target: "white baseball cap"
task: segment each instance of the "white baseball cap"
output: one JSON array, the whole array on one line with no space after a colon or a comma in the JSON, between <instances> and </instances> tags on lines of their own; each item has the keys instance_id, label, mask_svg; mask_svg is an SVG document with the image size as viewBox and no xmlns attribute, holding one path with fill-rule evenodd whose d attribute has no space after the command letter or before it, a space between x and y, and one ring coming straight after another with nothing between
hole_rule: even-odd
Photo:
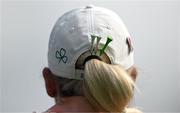
<instances>
[{"instance_id":1,"label":"white baseball cap","mask_svg":"<svg viewBox=\"0 0 180 113\"><path fill-rule=\"evenodd\" d=\"M118 15L111 11L107 9L99 7L91 6L92 5L81 8L74 9L66 13L59 18L55 24L51 33L49 41L48 54L48 66L52 72L52 73L56 75L64 78L75 79L79 80L83 79L83 69L76 69L75 65L78 59L82 54L87 53L86 57L92 56L96 56L101 57L102 54L106 54L109 57L111 64L116 64L120 65L126 69L130 68L134 64L133 51L130 35L127 30L124 24Z\"/></svg>"}]
</instances>

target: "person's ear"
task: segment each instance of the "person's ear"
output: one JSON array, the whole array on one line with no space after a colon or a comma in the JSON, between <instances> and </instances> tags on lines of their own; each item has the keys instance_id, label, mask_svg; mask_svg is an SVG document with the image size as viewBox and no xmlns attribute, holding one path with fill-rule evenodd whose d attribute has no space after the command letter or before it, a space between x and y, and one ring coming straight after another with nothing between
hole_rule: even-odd
<instances>
[{"instance_id":1,"label":"person's ear","mask_svg":"<svg viewBox=\"0 0 180 113\"><path fill-rule=\"evenodd\" d=\"M54 76L50 70L50 69L45 67L43 70L43 73L42 71L44 79L47 93L50 97L55 97L57 94L56 83L53 77Z\"/></svg>"},{"instance_id":2,"label":"person's ear","mask_svg":"<svg viewBox=\"0 0 180 113\"><path fill-rule=\"evenodd\" d=\"M137 74L137 69L134 67L130 67L132 68L128 69L128 72L131 77L135 82L137 77L138 72Z\"/></svg>"}]
</instances>

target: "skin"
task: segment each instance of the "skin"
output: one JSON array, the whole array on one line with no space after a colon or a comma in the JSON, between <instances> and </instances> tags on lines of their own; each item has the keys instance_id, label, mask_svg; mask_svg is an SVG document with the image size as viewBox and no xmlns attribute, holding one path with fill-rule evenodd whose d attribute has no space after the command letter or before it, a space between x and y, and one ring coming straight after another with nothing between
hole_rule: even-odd
<instances>
[{"instance_id":1,"label":"skin","mask_svg":"<svg viewBox=\"0 0 180 113\"><path fill-rule=\"evenodd\" d=\"M60 90L57 83L56 82L55 78L54 80L54 75L52 73L49 68L45 67L43 70L43 75L45 83L47 94L51 97L55 99L55 105L46 111L47 112L54 112L58 113L69 112L97 112L100 110L97 110L91 106L89 102L83 96L79 96L63 97L59 98L58 94L56 93ZM134 81L135 81L137 76L137 72L135 67L131 67L131 68L127 70L127 71Z\"/></svg>"}]
</instances>

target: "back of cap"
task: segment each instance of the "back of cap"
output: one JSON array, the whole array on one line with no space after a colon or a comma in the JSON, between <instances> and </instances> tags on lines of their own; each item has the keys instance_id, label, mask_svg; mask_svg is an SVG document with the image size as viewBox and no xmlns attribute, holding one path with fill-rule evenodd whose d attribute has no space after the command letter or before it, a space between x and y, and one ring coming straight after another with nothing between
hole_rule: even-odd
<instances>
[{"instance_id":1,"label":"back of cap","mask_svg":"<svg viewBox=\"0 0 180 113\"><path fill-rule=\"evenodd\" d=\"M88 6L87 7L75 9L68 12L61 16L55 24L50 36L48 52L48 64L50 69L55 75L60 76L66 78L75 79L79 79L76 74L75 64L79 56L85 52L90 50L92 46L92 35L100 37L97 47L99 51L101 49L105 46L109 36L112 37L112 41L103 51L107 54L110 59L112 64L117 64L121 65L126 69L130 68L134 64L133 59L133 51L130 36L125 26L120 18L113 12L107 9L98 7Z\"/></svg>"}]
</instances>

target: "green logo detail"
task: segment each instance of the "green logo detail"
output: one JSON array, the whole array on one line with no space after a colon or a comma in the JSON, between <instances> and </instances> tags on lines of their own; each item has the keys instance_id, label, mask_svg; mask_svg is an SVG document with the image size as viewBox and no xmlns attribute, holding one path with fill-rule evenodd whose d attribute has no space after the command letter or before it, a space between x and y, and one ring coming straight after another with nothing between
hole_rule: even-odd
<instances>
[{"instance_id":1,"label":"green logo detail","mask_svg":"<svg viewBox=\"0 0 180 113\"><path fill-rule=\"evenodd\" d=\"M107 37L107 40L105 44L101 50L100 48L100 56L103 54L108 45L112 40L112 38L111 37Z\"/></svg>"},{"instance_id":2,"label":"green logo detail","mask_svg":"<svg viewBox=\"0 0 180 113\"><path fill-rule=\"evenodd\" d=\"M111 41L113 40L112 37L108 36L106 42L102 48L100 49L98 49L98 46L101 39L101 37L95 35L91 35L91 40L92 38L91 43L92 43L91 45L91 49L90 49L92 54L93 52L96 56L97 51L99 51L99 55L101 56L105 51L105 50ZM97 39L96 41L95 48L94 46L95 39Z\"/></svg>"},{"instance_id":3,"label":"green logo detail","mask_svg":"<svg viewBox=\"0 0 180 113\"><path fill-rule=\"evenodd\" d=\"M63 63L67 63L68 59L68 57L66 55L66 50L63 48L62 48L58 51L57 49L56 54L56 58L59 59L59 63L61 63L61 60Z\"/></svg>"}]
</instances>

